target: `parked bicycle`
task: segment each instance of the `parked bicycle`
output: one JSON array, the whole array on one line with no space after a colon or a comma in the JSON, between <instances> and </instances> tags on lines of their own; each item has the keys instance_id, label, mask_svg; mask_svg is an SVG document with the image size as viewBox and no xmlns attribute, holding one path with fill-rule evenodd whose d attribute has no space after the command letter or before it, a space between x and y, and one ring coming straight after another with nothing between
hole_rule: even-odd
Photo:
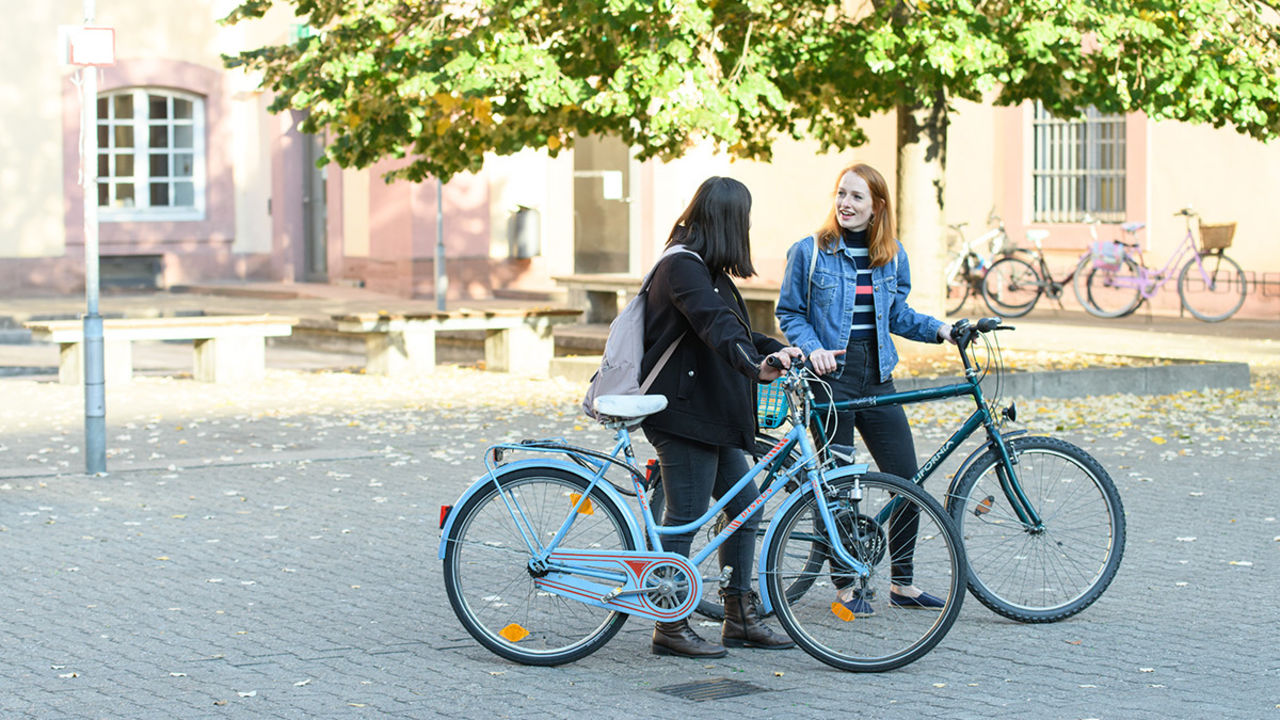
<instances>
[{"instance_id":1,"label":"parked bicycle","mask_svg":"<svg viewBox=\"0 0 1280 720\"><path fill-rule=\"evenodd\" d=\"M1244 303L1247 291L1246 279L1239 265L1223 252L1231 245L1236 223L1212 225L1199 222L1199 215L1188 207L1174 214L1184 218L1186 225L1184 237L1163 267L1153 271L1146 266L1142 246L1135 238L1143 224L1126 224L1123 228L1132 241L1096 244L1094 253L1093 267L1076 280L1084 289L1077 286L1077 293L1083 295L1085 309L1096 316L1104 318L1122 317L1135 311L1141 303L1154 297L1164 285L1174 278L1174 269L1182 265L1176 276L1180 305L1201 321L1218 322L1233 316ZM1200 237L1199 248L1192 230L1192 218L1197 220Z\"/></svg>"},{"instance_id":2,"label":"parked bicycle","mask_svg":"<svg viewBox=\"0 0 1280 720\"><path fill-rule=\"evenodd\" d=\"M1054 277L1045 259L1043 251L1043 240L1050 234L1044 229L1027 230L1027 237L1034 245L1034 250L1029 250L1021 256L1010 255L996 261L988 270L981 285L981 292L985 303L992 313L1011 318L1024 316L1034 308L1041 297L1045 296L1063 306L1062 299L1065 288L1069 285L1073 286L1078 301L1084 306L1085 300L1078 285L1073 284L1072 280L1092 267L1093 255L1088 251L1079 258L1071 271L1060 280Z\"/></svg>"},{"instance_id":3,"label":"parked bicycle","mask_svg":"<svg viewBox=\"0 0 1280 720\"><path fill-rule=\"evenodd\" d=\"M858 399L832 405L812 405L806 421L815 431L815 447L826 446L828 411L937 401L966 396L973 398L975 409L959 428L923 463L911 481L921 486L958 447L982 427L987 441L969 454L956 471L945 495L946 507L961 534L968 560L969 591L984 605L1000 615L1026 623L1054 622L1078 614L1100 598L1118 571L1125 544L1126 524L1120 495L1107 471L1082 448L1057 438L1027 435L1025 430L1001 432L1000 423L1016 420L1016 406L1012 403L997 414L980 387L987 371L992 369L997 389L1003 368L997 346L993 347L986 334L1011 328L992 317L973 324L963 319L952 325L966 380L961 383ZM719 618L724 612L714 597L706 596L699 602L698 613ZM761 403L762 426L777 417L795 418L793 413L781 414L775 403ZM974 347L981 336L989 364L982 369ZM847 456L826 458L829 466L848 461ZM772 449L771 438L763 436L756 441ZM762 519L760 532L767 535L768 527ZM775 461L784 463L792 461L780 456Z\"/></svg>"},{"instance_id":4,"label":"parked bicycle","mask_svg":"<svg viewBox=\"0 0 1280 720\"><path fill-rule=\"evenodd\" d=\"M631 615L654 621L676 621L693 613L707 580L727 583L728 571L704 579L697 569L742 523L792 482L796 483L770 524L759 559L762 609L774 612L786 633L809 654L832 667L858 672L892 670L922 657L940 641L957 618L964 595L966 560L952 520L936 500L904 479L868 471L866 466L824 467L803 425L812 397L804 371L798 364L784 374L783 384L795 423L792 429L699 519L687 525L666 527L656 523L644 491L644 472L636 466L629 430L667 405L664 396L602 396L595 405L617 437L610 453L577 447L558 439L499 444L485 454L486 473L451 506L442 507L440 557L448 599L460 622L481 645L507 659L532 665L555 665L579 659L602 647ZM698 528L721 512L731 500L761 474L767 490L690 558L662 551L662 537ZM889 586L892 567L906 547L913 553L914 582L945 601L942 609L910 610L893 606ZM875 617L855 617L837 602L837 588L851 585L874 607ZM630 489L618 487L605 475L616 470L630 478ZM780 461L798 447L800 460L784 468ZM638 497L639 513L623 498L624 492ZM510 461L515 452L541 455ZM912 515L918 523L901 522Z\"/></svg>"},{"instance_id":5,"label":"parked bicycle","mask_svg":"<svg viewBox=\"0 0 1280 720\"><path fill-rule=\"evenodd\" d=\"M992 209L987 219L988 225L995 225L990 230L972 239L966 239L963 229L967 223L948 224L955 234L949 243L951 256L944 270L944 278L946 286L945 310L948 316L960 312L970 295L980 295L983 278L996 259L1014 251L1006 233L1003 221Z\"/></svg>"}]
</instances>

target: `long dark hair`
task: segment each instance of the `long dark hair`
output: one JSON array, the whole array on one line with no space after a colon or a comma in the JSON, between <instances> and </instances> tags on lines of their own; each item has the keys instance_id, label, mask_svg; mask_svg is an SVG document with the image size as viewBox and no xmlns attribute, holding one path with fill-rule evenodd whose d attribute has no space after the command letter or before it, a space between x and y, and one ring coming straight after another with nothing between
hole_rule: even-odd
<instances>
[{"instance_id":1,"label":"long dark hair","mask_svg":"<svg viewBox=\"0 0 1280 720\"><path fill-rule=\"evenodd\" d=\"M704 181L695 193L693 199L672 228L667 245L682 244L702 257L709 269L745 279L756 274L750 258L750 219L751 195L745 184L730 178L714 176Z\"/></svg>"},{"instance_id":2,"label":"long dark hair","mask_svg":"<svg viewBox=\"0 0 1280 720\"><path fill-rule=\"evenodd\" d=\"M871 193L873 218L868 228L868 240L870 264L874 268L888 264L897 254L897 240L895 235L893 213L887 185L882 175L869 165L859 163L842 169L835 179L837 190L846 173L854 173L866 182ZM821 228L817 232L817 240L824 251L840 244L842 230L837 221L835 202Z\"/></svg>"}]
</instances>

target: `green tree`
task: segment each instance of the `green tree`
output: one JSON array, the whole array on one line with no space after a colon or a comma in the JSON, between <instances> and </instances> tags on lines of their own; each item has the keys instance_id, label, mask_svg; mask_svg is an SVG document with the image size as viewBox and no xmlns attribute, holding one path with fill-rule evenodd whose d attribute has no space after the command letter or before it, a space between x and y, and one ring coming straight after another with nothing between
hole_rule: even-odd
<instances>
[{"instance_id":1,"label":"green tree","mask_svg":"<svg viewBox=\"0 0 1280 720\"><path fill-rule=\"evenodd\" d=\"M327 133L326 159L345 167L365 167L383 158L409 158L390 175L415 181L480 169L486 152L509 154L531 146L556 153L587 134L614 134L638 149L640 157L677 157L697 143L710 143L738 157L767 160L774 140L782 136L817 139L828 151L854 147L867 141L858 119L895 110L898 122L898 209L900 233L920 277L939 277L947 118L956 99L1012 105L1034 98L1058 116L1069 117L1092 105L1105 112L1143 111L1150 117L1226 126L1264 141L1280 132L1280 40L1275 3L1268 0L354 0L245 0L225 21L234 23L261 16L274 4L290 5L312 33L294 42L245 51L226 62L263 72L264 86L276 92L272 110L306 110L305 131ZM925 305L939 306L936 287L919 282Z\"/></svg>"}]
</instances>

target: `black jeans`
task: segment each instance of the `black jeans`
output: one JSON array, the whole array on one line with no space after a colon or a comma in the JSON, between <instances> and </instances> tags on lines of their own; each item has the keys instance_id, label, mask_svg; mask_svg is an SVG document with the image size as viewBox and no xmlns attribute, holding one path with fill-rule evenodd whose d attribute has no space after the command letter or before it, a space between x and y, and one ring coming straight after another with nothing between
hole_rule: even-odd
<instances>
[{"instance_id":1,"label":"black jeans","mask_svg":"<svg viewBox=\"0 0 1280 720\"><path fill-rule=\"evenodd\" d=\"M712 500L721 498L749 469L743 449L705 444L664 432L647 430L646 435L658 454L665 497L664 526L689 524L706 512ZM727 592L741 594L749 592L754 560L759 515L758 511L721 545L718 552L721 567L730 565L733 569ZM725 511L732 519L758 498L758 489L753 481L726 506ZM686 533L662 536L663 548L688 557L696 529Z\"/></svg>"},{"instance_id":2,"label":"black jeans","mask_svg":"<svg viewBox=\"0 0 1280 720\"><path fill-rule=\"evenodd\" d=\"M824 416L823 420L827 425L827 438L834 443L852 446L854 429L858 433L880 471L910 480L919 469L910 427L903 406L895 405L840 412L835 415L836 426L832 432L830 416ZM884 382L879 381L878 349L875 339L851 339L846 350L843 371L838 378L824 377L831 387L830 397L823 386L814 383L815 402L845 401L863 397L889 394L896 391L892 378ZM912 585L914 544L918 528L918 512L913 504L891 516L889 526L889 545L891 556L891 582L900 585Z\"/></svg>"}]
</instances>

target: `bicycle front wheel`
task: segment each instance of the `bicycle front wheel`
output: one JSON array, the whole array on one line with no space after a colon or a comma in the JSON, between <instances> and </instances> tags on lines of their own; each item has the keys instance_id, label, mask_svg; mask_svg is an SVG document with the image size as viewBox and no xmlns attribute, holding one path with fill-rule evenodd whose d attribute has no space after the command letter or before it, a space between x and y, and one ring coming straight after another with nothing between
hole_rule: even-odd
<instances>
[{"instance_id":1,"label":"bicycle front wheel","mask_svg":"<svg viewBox=\"0 0 1280 720\"><path fill-rule=\"evenodd\" d=\"M1140 278L1137 265L1131 258L1125 257L1120 267L1110 268L1096 266L1088 267L1084 276L1085 293L1081 299L1086 311L1100 318L1116 318L1128 315L1135 311L1142 300Z\"/></svg>"},{"instance_id":2,"label":"bicycle front wheel","mask_svg":"<svg viewBox=\"0 0 1280 720\"><path fill-rule=\"evenodd\" d=\"M993 313L1006 317L1021 317L1030 312L1036 304L1043 290L1043 281L1035 268L1024 260L1016 257L1005 257L991 266L984 279L982 286L984 302Z\"/></svg>"},{"instance_id":3,"label":"bicycle front wheel","mask_svg":"<svg viewBox=\"0 0 1280 720\"><path fill-rule=\"evenodd\" d=\"M531 553L513 515L513 511L538 543L546 543L554 537L590 483L584 478L559 468L527 467L500 477L501 494L492 484L457 509L443 563L444 584L451 607L467 631L487 649L507 659L528 665L556 665L577 660L599 649L615 635L627 619L627 615L578 602L537 588L529 566ZM580 507L567 534L560 543L562 547L601 550L635 550L622 510L597 487Z\"/></svg>"},{"instance_id":4,"label":"bicycle front wheel","mask_svg":"<svg viewBox=\"0 0 1280 720\"><path fill-rule=\"evenodd\" d=\"M958 482L947 504L966 548L969 565L969 588L976 598L994 612L1017 621L1033 623L1058 621L1081 612L1099 598L1116 575L1124 550L1125 520L1119 494L1111 478L1098 462L1079 447L1056 438L1033 436L1007 440L1008 451L1016 461L1016 482L1008 478L998 450L993 447L978 459ZM1043 524L1035 529L1021 519L1010 500L1006 487L1021 491Z\"/></svg>"},{"instance_id":5,"label":"bicycle front wheel","mask_svg":"<svg viewBox=\"0 0 1280 720\"><path fill-rule=\"evenodd\" d=\"M887 474L869 473L828 481L824 499L808 494L774 520L775 529L764 554L766 586L780 624L802 649L824 663L843 670L859 672L887 671L911 663L929 652L949 630L961 610L965 584L965 559L951 521L937 501L913 484ZM868 566L871 574L863 579L833 556L818 503L827 502L836 526L836 534L848 553ZM943 601L940 608L917 609L889 591L891 582L920 588ZM802 593L788 592L799 585L808 589ZM812 563L815 556L826 558L824 563Z\"/></svg>"},{"instance_id":6,"label":"bicycle front wheel","mask_svg":"<svg viewBox=\"0 0 1280 720\"><path fill-rule=\"evenodd\" d=\"M1182 305L1197 318L1206 322L1217 322L1227 319L1236 313L1245 301L1247 289L1244 273L1235 261L1221 253L1200 253L1198 257L1191 259L1182 267L1178 280L1178 291Z\"/></svg>"}]
</instances>

